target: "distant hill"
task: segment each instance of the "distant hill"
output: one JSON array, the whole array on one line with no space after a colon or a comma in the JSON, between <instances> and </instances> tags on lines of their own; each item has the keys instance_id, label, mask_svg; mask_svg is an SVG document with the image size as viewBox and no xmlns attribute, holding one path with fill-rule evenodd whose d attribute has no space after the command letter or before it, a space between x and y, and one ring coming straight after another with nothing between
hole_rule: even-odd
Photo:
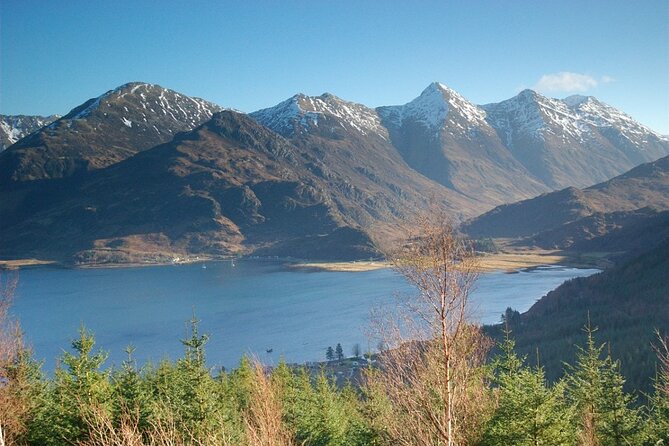
<instances>
[{"instance_id":1,"label":"distant hill","mask_svg":"<svg viewBox=\"0 0 669 446\"><path fill-rule=\"evenodd\" d=\"M486 120L486 112L443 84L433 83L424 90L419 97L402 106L379 107L377 111L393 142L409 165L426 176L453 190L463 194L473 201L479 201L487 207L523 198L527 198L552 189L540 181L519 162L502 142L495 131Z\"/></svg>"},{"instance_id":2,"label":"distant hill","mask_svg":"<svg viewBox=\"0 0 669 446\"><path fill-rule=\"evenodd\" d=\"M647 207L632 211L625 211L606 213L596 213L561 226L552 230L545 231L521 243L533 245L545 249L556 249L587 252L633 253L646 250L654 247L658 240L669 236L669 211L658 212L652 208Z\"/></svg>"},{"instance_id":3,"label":"distant hill","mask_svg":"<svg viewBox=\"0 0 669 446\"><path fill-rule=\"evenodd\" d=\"M4 150L19 140L49 124L60 117L56 115L50 116L6 115L0 115L0 152Z\"/></svg>"},{"instance_id":4,"label":"distant hill","mask_svg":"<svg viewBox=\"0 0 669 446\"><path fill-rule=\"evenodd\" d=\"M488 206L455 190L445 188L411 168L396 148L392 145L388 134L375 110L356 103L345 101L331 94L325 94L317 97L297 95L271 108L249 114L251 118L289 139L302 154L307 169L328 184L332 193L356 204L356 209L351 208L347 211L364 226L372 223L386 228L382 231L397 232L396 223L401 219L408 218L417 210L426 207L431 203L443 206L456 221L477 213Z\"/></svg>"},{"instance_id":5,"label":"distant hill","mask_svg":"<svg viewBox=\"0 0 669 446\"><path fill-rule=\"evenodd\" d=\"M621 225L635 221L630 219L633 213L640 217L640 213L648 215L648 211L638 211L642 208L650 208L660 211L669 210L669 157L664 157L654 162L643 164L626 173L607 181L582 190L571 188L538 196L532 199L498 207L465 223L462 227L463 231L473 237L524 238L520 243L550 248L554 247L565 248L569 247L577 240L601 236Z\"/></svg>"},{"instance_id":6,"label":"distant hill","mask_svg":"<svg viewBox=\"0 0 669 446\"><path fill-rule=\"evenodd\" d=\"M554 380L562 374L563 362L574 363L574 344L583 345L586 339L582 330L590 317L591 325L598 327L596 338L598 342L610 342L612 355L622 361L622 372L631 388L648 390L655 372L656 357L651 345L655 340L653 330L658 329L665 334L669 328L669 283L667 274L669 270L669 238L657 238L653 248L601 273L585 278L578 278L568 281L542 298L527 311L519 316L509 318L509 324L519 352L526 355L535 364L538 350L540 364L545 367L549 378ZM494 336L501 337L501 325L489 329Z\"/></svg>"}]
</instances>

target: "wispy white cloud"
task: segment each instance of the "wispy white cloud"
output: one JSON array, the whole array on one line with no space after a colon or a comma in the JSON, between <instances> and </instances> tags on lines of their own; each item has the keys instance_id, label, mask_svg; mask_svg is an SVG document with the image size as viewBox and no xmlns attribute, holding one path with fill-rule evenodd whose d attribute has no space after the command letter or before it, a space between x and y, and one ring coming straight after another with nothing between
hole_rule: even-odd
<instances>
[{"instance_id":1,"label":"wispy white cloud","mask_svg":"<svg viewBox=\"0 0 669 446\"><path fill-rule=\"evenodd\" d=\"M547 93L557 92L570 93L582 93L596 87L601 83L608 83L616 81L611 77L606 75L598 79L589 75L570 72L560 72L556 73L548 74L543 75L535 85L533 89Z\"/></svg>"}]
</instances>

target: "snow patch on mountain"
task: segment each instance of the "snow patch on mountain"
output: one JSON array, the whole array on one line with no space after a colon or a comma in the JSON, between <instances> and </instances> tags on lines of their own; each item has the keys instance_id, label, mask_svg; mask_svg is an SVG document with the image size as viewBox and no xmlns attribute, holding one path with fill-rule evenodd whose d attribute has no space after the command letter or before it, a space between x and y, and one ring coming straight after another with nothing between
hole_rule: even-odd
<instances>
[{"instance_id":1,"label":"snow patch on mountain","mask_svg":"<svg viewBox=\"0 0 669 446\"><path fill-rule=\"evenodd\" d=\"M525 90L512 98L501 102L481 106L487 114L487 121L496 129L507 145L513 145L513 135L526 135L543 141L550 134L566 143L584 143L593 138L593 131L605 128L614 128L624 137L635 143L645 143L648 135L653 135L659 139L663 139L662 137L618 110L591 97L578 95L569 96L563 100L548 98L532 90Z\"/></svg>"},{"instance_id":2,"label":"snow patch on mountain","mask_svg":"<svg viewBox=\"0 0 669 446\"><path fill-rule=\"evenodd\" d=\"M587 123L580 120L578 116L565 102L545 97L532 90L525 90L512 98L498 103L482 105L482 107L486 112L488 121L492 127L496 129L507 145L513 145L513 135L520 134L530 136L543 141L549 133L566 141L571 140L582 142L587 138L589 130ZM574 98L574 102L578 102L578 98Z\"/></svg>"},{"instance_id":3,"label":"snow patch on mountain","mask_svg":"<svg viewBox=\"0 0 669 446\"><path fill-rule=\"evenodd\" d=\"M636 121L628 115L609 105L602 102L591 96L582 96L574 95L563 99L563 102L570 107L579 119L595 127L601 128L605 128L609 127L618 129L622 135L631 140L642 139L648 135L652 135L662 140L669 141L665 136L656 133L652 130Z\"/></svg>"},{"instance_id":4,"label":"snow patch on mountain","mask_svg":"<svg viewBox=\"0 0 669 446\"><path fill-rule=\"evenodd\" d=\"M60 117L56 115L46 117L42 116L16 115L0 115L0 151L15 143L22 138L38 130L43 127L48 125Z\"/></svg>"},{"instance_id":5,"label":"snow patch on mountain","mask_svg":"<svg viewBox=\"0 0 669 446\"><path fill-rule=\"evenodd\" d=\"M363 135L376 134L387 140L387 134L376 111L360 104L345 101L329 93L314 97L298 94L272 107L256 111L249 115L261 124L285 136L292 136L297 132L308 131L311 126L319 127L320 121L328 117L335 117L342 127L357 131Z\"/></svg>"},{"instance_id":6,"label":"snow patch on mountain","mask_svg":"<svg viewBox=\"0 0 669 446\"><path fill-rule=\"evenodd\" d=\"M401 127L405 121L410 120L419 124L430 130L438 131L446 125L453 130L464 132L485 124L485 111L468 101L458 93L441 83L434 82L423 91L420 96L405 105L380 107L376 110L387 124L396 127Z\"/></svg>"},{"instance_id":7,"label":"snow patch on mountain","mask_svg":"<svg viewBox=\"0 0 669 446\"><path fill-rule=\"evenodd\" d=\"M141 109L142 113L141 119L136 120L146 122L150 118L149 114L168 117L177 122L193 127L207 120L216 112L221 111L221 107L198 98L189 97L153 84L135 82L122 85L117 88L89 101L66 115L65 119L75 120L82 119L87 119L94 113L104 106L108 108L114 107L114 104L123 104L124 111L129 112L129 107L137 111ZM121 122L131 128L126 121L131 121L123 116Z\"/></svg>"}]
</instances>

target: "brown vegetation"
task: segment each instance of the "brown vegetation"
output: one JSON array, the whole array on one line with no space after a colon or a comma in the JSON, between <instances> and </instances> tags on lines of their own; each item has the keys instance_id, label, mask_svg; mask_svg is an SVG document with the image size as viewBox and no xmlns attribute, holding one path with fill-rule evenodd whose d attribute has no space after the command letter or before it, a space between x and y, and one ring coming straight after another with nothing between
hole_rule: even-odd
<instances>
[{"instance_id":1,"label":"brown vegetation","mask_svg":"<svg viewBox=\"0 0 669 446\"><path fill-rule=\"evenodd\" d=\"M390 253L394 268L418 289L418 297L409 301L399 317L382 325L382 335L388 345L396 347L382 354L381 372L370 373L371 386L382 392L389 400L391 409L385 422L390 436L400 445L472 445L485 418L485 401L488 396L480 367L490 346L480 328L468 322L469 295L479 271L478 260L471 246L458 236L441 214L436 219L424 218L419 222L417 233L408 239L398 251Z\"/></svg>"}]
</instances>

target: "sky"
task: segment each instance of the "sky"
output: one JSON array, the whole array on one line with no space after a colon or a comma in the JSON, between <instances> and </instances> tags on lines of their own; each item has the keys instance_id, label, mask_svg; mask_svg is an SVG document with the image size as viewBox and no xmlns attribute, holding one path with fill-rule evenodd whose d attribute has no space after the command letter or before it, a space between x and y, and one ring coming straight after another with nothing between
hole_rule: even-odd
<instances>
[{"instance_id":1,"label":"sky","mask_svg":"<svg viewBox=\"0 0 669 446\"><path fill-rule=\"evenodd\" d=\"M665 0L623 1L612 0L544 1L505 0L419 1L313 0L309 1L119 0L1 0L0 5L0 114L64 114L84 101L130 81L149 82L246 112L271 106L299 92L316 96L328 91L344 99L372 106L403 104L417 96L432 81L441 81L478 105L511 98L524 88L536 89L547 96L561 98L574 94L592 95L620 109L656 131L669 135L669 2Z\"/></svg>"}]
</instances>

